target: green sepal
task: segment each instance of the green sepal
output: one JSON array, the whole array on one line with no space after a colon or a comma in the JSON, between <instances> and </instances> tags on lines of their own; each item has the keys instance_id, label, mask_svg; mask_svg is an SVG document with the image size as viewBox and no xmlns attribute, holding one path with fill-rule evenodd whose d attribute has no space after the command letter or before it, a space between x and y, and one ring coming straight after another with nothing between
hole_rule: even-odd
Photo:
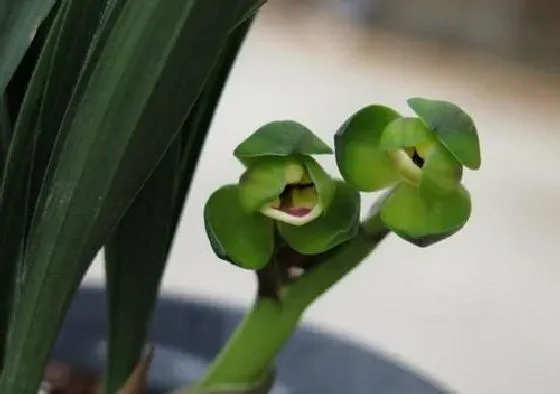
<instances>
[{"instance_id":1,"label":"green sepal","mask_svg":"<svg viewBox=\"0 0 560 394\"><path fill-rule=\"evenodd\" d=\"M259 158L252 163L241 177L239 183L239 196L242 207L248 212L257 212L262 206L278 197L283 190L286 184L285 173L285 168L288 162L285 157L271 156Z\"/></svg>"},{"instance_id":2,"label":"green sepal","mask_svg":"<svg viewBox=\"0 0 560 394\"><path fill-rule=\"evenodd\" d=\"M468 168L475 170L479 169L481 164L481 159L480 146L478 134L472 118L460 108L451 102L445 101L433 100L422 98L410 98L408 102L409 107L415 111L434 132L443 145L454 155L459 162Z\"/></svg>"},{"instance_id":3,"label":"green sepal","mask_svg":"<svg viewBox=\"0 0 560 394\"><path fill-rule=\"evenodd\" d=\"M315 186L320 203L324 211L328 209L333 199L335 192L335 183L329 174L327 174L323 168L310 156L305 156L301 158L309 177Z\"/></svg>"},{"instance_id":4,"label":"green sepal","mask_svg":"<svg viewBox=\"0 0 560 394\"><path fill-rule=\"evenodd\" d=\"M398 181L400 177L398 172L386 151L380 149L380 139L383 132L389 123L401 116L391 108L378 105L372 105L361 109L345 121L336 133L334 139L336 160L340 173L345 180L360 191L371 192L385 188Z\"/></svg>"},{"instance_id":5,"label":"green sepal","mask_svg":"<svg viewBox=\"0 0 560 394\"><path fill-rule=\"evenodd\" d=\"M346 183L342 181L334 181L335 188L334 197L328 210L321 216L315 220L302 226L296 226L285 223L278 223L278 229L281 236L291 248L304 255L312 255L321 253L331 249L352 238L357 234L359 228L360 206L360 194L356 190Z\"/></svg>"},{"instance_id":6,"label":"green sepal","mask_svg":"<svg viewBox=\"0 0 560 394\"><path fill-rule=\"evenodd\" d=\"M384 150L391 150L407 148L416 146L430 140L432 137L433 133L420 118L403 117L402 118L398 118L389 123L382 133L380 140L380 148Z\"/></svg>"},{"instance_id":7,"label":"green sepal","mask_svg":"<svg viewBox=\"0 0 560 394\"><path fill-rule=\"evenodd\" d=\"M243 268L255 270L263 268L270 260L274 249L274 223L263 215L247 213L242 207L239 201L239 190L237 185L225 185L211 195L204 208L204 220L206 232L213 250L220 259L228 261Z\"/></svg>"},{"instance_id":8,"label":"green sepal","mask_svg":"<svg viewBox=\"0 0 560 394\"><path fill-rule=\"evenodd\" d=\"M437 140L434 145L430 150L426 158L422 169L419 187L422 194L426 196L446 194L455 190L459 187L462 177L463 171L463 167L451 153Z\"/></svg>"},{"instance_id":9,"label":"green sepal","mask_svg":"<svg viewBox=\"0 0 560 394\"><path fill-rule=\"evenodd\" d=\"M396 233L399 237L408 242L416 246L421 248L425 248L433 245L436 243L440 242L449 238L462 229L462 225L461 227L455 229L448 232L419 237L410 237L403 233Z\"/></svg>"},{"instance_id":10,"label":"green sepal","mask_svg":"<svg viewBox=\"0 0 560 394\"><path fill-rule=\"evenodd\" d=\"M245 164L252 158L266 156L288 156L296 154L308 155L325 154L333 154L332 149L320 139L307 127L297 122L290 120L282 120L269 123L261 127L239 145L238 145L233 154Z\"/></svg>"},{"instance_id":11,"label":"green sepal","mask_svg":"<svg viewBox=\"0 0 560 394\"><path fill-rule=\"evenodd\" d=\"M451 232L460 228L466 223L470 216L471 210L471 203L470 194L461 185L454 191L437 198L427 198L414 186L403 182L397 186L381 207L381 219L389 229L404 238L418 238Z\"/></svg>"}]
</instances>

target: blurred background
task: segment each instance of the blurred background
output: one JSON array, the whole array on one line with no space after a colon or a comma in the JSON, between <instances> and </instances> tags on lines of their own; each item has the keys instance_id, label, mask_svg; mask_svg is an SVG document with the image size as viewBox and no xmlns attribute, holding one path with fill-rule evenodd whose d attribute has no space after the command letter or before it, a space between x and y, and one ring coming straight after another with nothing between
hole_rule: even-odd
<instances>
[{"instance_id":1,"label":"blurred background","mask_svg":"<svg viewBox=\"0 0 560 394\"><path fill-rule=\"evenodd\" d=\"M203 231L202 208L210 193L220 185L236 180L242 169L230 152L248 134L269 120L291 118L303 122L332 145L332 134L348 115L368 104L383 103L409 114L405 101L411 95L454 101L472 115L478 126L483 152L483 166L478 173L465 173L464 181L473 196L474 211L467 228L451 239L429 249L417 249L391 236L369 260L307 311L305 322L343 335L395 357L463 394L519 394L560 393L560 215L560 170L558 156L560 149L560 4L553 0L271 0L260 16L240 56L220 106L202 158L164 282L164 292L200 296L237 305L250 305L256 285L252 276L214 258ZM96 260L86 281L97 282L103 278L102 265ZM335 174L334 159L321 160ZM364 211L373 197L365 198Z\"/></svg>"}]
</instances>

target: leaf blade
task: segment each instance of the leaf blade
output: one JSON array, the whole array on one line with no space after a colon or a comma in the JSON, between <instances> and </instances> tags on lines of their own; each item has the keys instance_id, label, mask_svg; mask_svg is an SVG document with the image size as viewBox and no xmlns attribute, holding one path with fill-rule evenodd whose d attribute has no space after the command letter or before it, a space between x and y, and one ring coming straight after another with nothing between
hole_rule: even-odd
<instances>
[{"instance_id":1,"label":"leaf blade","mask_svg":"<svg viewBox=\"0 0 560 394\"><path fill-rule=\"evenodd\" d=\"M232 32L221 57L195 106L185 121L179 134L122 220L105 248L106 281L108 292L109 331L108 348L108 363L106 369L105 392L116 392L124 383L132 372L141 355L148 330L151 314L177 227L201 150L224 86L242 43L251 25L251 20L247 20Z\"/></svg>"},{"instance_id":2,"label":"leaf blade","mask_svg":"<svg viewBox=\"0 0 560 394\"><path fill-rule=\"evenodd\" d=\"M42 368L64 312L90 262L122 217L173 139L202 89L204 82L213 66L240 11L239 3L229 2L192 0L188 2L174 2L155 0L147 4L127 1L112 26L107 27L110 33L84 83L75 108L63 123L63 137L58 146L57 164L50 166L33 221L25 257L26 273L21 295L21 304L27 306L14 315L7 362L0 383L0 390L16 394L33 394L41 378Z\"/></svg>"},{"instance_id":3,"label":"leaf blade","mask_svg":"<svg viewBox=\"0 0 560 394\"><path fill-rule=\"evenodd\" d=\"M22 0L16 1L2 0L0 3L0 8L3 12L0 15L0 60L0 92L4 91L9 81L31 42L37 27L48 14L55 3L55 0Z\"/></svg>"}]
</instances>

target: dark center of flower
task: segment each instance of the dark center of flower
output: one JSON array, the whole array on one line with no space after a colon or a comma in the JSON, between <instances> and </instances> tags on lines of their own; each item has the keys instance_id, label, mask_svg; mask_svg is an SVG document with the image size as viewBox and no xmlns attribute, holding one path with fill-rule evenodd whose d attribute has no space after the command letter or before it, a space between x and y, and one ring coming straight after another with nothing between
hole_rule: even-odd
<instances>
[{"instance_id":1,"label":"dark center of flower","mask_svg":"<svg viewBox=\"0 0 560 394\"><path fill-rule=\"evenodd\" d=\"M278 209L293 216L302 217L310 213L315 205L316 195L315 188L313 183L299 183L295 184L290 184L286 185L283 191L279 196L280 203Z\"/></svg>"},{"instance_id":2,"label":"dark center of flower","mask_svg":"<svg viewBox=\"0 0 560 394\"><path fill-rule=\"evenodd\" d=\"M414 149L411 158L415 165L416 165L420 168L422 168L425 162L424 158L421 157L415 147Z\"/></svg>"}]
</instances>

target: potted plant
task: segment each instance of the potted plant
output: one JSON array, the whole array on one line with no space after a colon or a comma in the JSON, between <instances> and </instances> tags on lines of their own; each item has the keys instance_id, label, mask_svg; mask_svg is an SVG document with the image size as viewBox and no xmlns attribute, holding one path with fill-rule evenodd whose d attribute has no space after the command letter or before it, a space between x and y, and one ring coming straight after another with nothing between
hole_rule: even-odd
<instances>
[{"instance_id":1,"label":"potted plant","mask_svg":"<svg viewBox=\"0 0 560 394\"><path fill-rule=\"evenodd\" d=\"M127 0L30 0L0 3L6 11L0 18L0 394L68 393L73 392L138 393L153 389L146 380L154 353L146 342L158 295L159 285L197 162L217 104L232 65L263 0L153 0L146 2ZM471 197L461 182L464 167L475 170L481 166L479 140L472 119L456 105L446 101L412 97L408 103L414 115L406 116L379 104L365 106L333 128L334 149L305 126L295 120L274 120L248 135L232 152L246 168L239 178L213 192L199 218L204 222L210 245L217 257L256 275L259 286L254 305L212 363L193 385L169 387L175 393L265 393L271 390L275 374L275 359L295 332L306 308L362 262L390 232L423 248L452 236L464 226L471 213ZM59 364L48 363L74 326L62 324L75 296L82 319L99 332L106 329L107 344L103 376L80 375L82 387L74 387ZM99 316L101 298L77 290L94 256L104 248L106 267L107 327L86 316ZM360 218L360 192L383 192L366 217ZM334 154L342 178L330 176L314 157ZM65 344L68 351L80 344L70 341ZM190 311L204 309L209 316L212 310L200 305Z\"/></svg>"}]
</instances>

